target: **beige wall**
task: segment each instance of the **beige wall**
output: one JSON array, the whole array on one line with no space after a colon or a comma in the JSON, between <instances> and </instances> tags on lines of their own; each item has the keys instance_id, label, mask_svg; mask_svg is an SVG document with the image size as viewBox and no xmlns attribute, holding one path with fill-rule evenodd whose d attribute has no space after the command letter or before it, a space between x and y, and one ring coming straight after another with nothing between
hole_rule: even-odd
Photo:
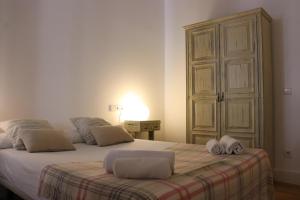
<instances>
[{"instance_id":1,"label":"beige wall","mask_svg":"<svg viewBox=\"0 0 300 200\"><path fill-rule=\"evenodd\" d=\"M165 3L165 125L165 139L185 142L186 119L185 96L186 92L185 65L185 38L182 26L189 24L238 12L259 7L264 7L273 18L273 54L274 70L275 128L276 142L275 146L276 158L276 174L280 179L300 184L300 136L299 132L300 128L300 108L299 104L300 94L299 73L300 75L299 61L300 39L299 41L300 29L300 16L299 14L300 0L290 0L286 1L278 0L228 0L224 1L216 0L166 0ZM283 96L283 87L293 88L293 94L290 96ZM292 150L292 158L284 158L284 150Z\"/></svg>"},{"instance_id":2,"label":"beige wall","mask_svg":"<svg viewBox=\"0 0 300 200\"><path fill-rule=\"evenodd\" d=\"M150 109L150 118L163 120L164 107L163 103L164 95L164 6L163 1L135 0L42 0L0 0L0 91L0 120L23 117L36 117L49 119L54 125L65 126L70 116L100 116L114 123L118 122L117 113L108 112L108 104L119 104L122 96L131 91L138 95Z\"/></svg>"}]
</instances>

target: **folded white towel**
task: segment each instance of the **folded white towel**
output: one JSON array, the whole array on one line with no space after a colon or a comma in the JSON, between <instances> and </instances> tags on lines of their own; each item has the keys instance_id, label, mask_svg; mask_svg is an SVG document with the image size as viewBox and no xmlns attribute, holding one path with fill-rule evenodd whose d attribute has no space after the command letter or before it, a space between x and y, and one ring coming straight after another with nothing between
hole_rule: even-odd
<instances>
[{"instance_id":1,"label":"folded white towel","mask_svg":"<svg viewBox=\"0 0 300 200\"><path fill-rule=\"evenodd\" d=\"M120 158L115 160L113 164L113 173L116 177L120 178L139 179L165 179L171 176L172 175L172 171L169 159L167 158L140 158L136 157L138 158Z\"/></svg>"},{"instance_id":2,"label":"folded white towel","mask_svg":"<svg viewBox=\"0 0 300 200\"><path fill-rule=\"evenodd\" d=\"M168 159L171 167L172 173L174 172L175 157L175 153L171 151L159 151L139 150L128 150L114 149L109 151L104 159L103 165L106 170L106 172L111 173L113 172L113 166L114 162L116 159L125 158L164 158Z\"/></svg>"},{"instance_id":3,"label":"folded white towel","mask_svg":"<svg viewBox=\"0 0 300 200\"><path fill-rule=\"evenodd\" d=\"M245 149L243 145L242 146L241 142L227 135L225 135L221 138L220 143L220 144L225 146L225 150L227 154L239 154L243 153Z\"/></svg>"},{"instance_id":4,"label":"folded white towel","mask_svg":"<svg viewBox=\"0 0 300 200\"><path fill-rule=\"evenodd\" d=\"M209 152L217 155L224 154L225 152L225 147L219 143L216 139L211 139L206 143L206 147Z\"/></svg>"}]
</instances>

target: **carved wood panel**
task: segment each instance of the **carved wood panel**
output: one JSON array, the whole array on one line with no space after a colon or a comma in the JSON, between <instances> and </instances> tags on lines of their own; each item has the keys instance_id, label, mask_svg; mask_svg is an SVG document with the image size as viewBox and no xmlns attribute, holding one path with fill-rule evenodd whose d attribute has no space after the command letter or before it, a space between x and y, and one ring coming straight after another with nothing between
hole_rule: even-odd
<instances>
[{"instance_id":1,"label":"carved wood panel","mask_svg":"<svg viewBox=\"0 0 300 200\"><path fill-rule=\"evenodd\" d=\"M222 114L223 126L222 135L232 132L243 134L244 133L255 133L255 102L253 98L245 97L239 97L237 98L227 98L222 104Z\"/></svg>"},{"instance_id":2,"label":"carved wood panel","mask_svg":"<svg viewBox=\"0 0 300 200\"><path fill-rule=\"evenodd\" d=\"M247 18L243 19L245 20L236 20L230 21L226 23L221 24L221 37L222 53L223 57L231 57L245 55L249 55L254 53L255 37L254 39L255 29L255 18L251 17Z\"/></svg>"},{"instance_id":3,"label":"carved wood panel","mask_svg":"<svg viewBox=\"0 0 300 200\"><path fill-rule=\"evenodd\" d=\"M216 93L217 86L216 75L216 65L215 63L212 63L208 64L202 64L194 65L192 69L192 94L195 95L215 95Z\"/></svg>"},{"instance_id":4,"label":"carved wood panel","mask_svg":"<svg viewBox=\"0 0 300 200\"><path fill-rule=\"evenodd\" d=\"M193 31L191 34L191 38L190 45L191 49L192 61L197 61L213 59L215 58L217 54L216 49L217 49L216 44L217 46L216 35L216 29L213 25L212 27L198 29Z\"/></svg>"},{"instance_id":5,"label":"carved wood panel","mask_svg":"<svg viewBox=\"0 0 300 200\"><path fill-rule=\"evenodd\" d=\"M219 109L217 106L217 102L215 98L208 98L206 99L197 99L193 100L192 107L192 131L202 131L217 132L218 128L217 125L219 122L217 112Z\"/></svg>"},{"instance_id":6,"label":"carved wood panel","mask_svg":"<svg viewBox=\"0 0 300 200\"><path fill-rule=\"evenodd\" d=\"M233 60L228 60L224 63L222 71L223 71L222 83L224 90L225 91L227 95L234 94L245 94L254 93L255 91L255 81L256 71L254 63L254 59L235 59Z\"/></svg>"},{"instance_id":7,"label":"carved wood panel","mask_svg":"<svg viewBox=\"0 0 300 200\"><path fill-rule=\"evenodd\" d=\"M202 145L207 143L209 141L207 140L213 139L217 139L217 136L215 135L210 135L198 134L194 134L192 135L193 139L193 143L196 144L200 144Z\"/></svg>"}]
</instances>

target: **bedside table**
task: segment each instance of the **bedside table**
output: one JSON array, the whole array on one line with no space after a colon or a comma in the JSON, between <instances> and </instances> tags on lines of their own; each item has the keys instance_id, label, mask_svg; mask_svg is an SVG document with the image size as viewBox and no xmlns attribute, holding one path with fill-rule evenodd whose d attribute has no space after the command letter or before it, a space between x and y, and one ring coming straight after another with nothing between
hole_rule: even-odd
<instances>
[{"instance_id":1,"label":"bedside table","mask_svg":"<svg viewBox=\"0 0 300 200\"><path fill-rule=\"evenodd\" d=\"M154 131L159 130L160 130L160 120L151 120L139 121L128 120L124 121L124 126L127 131L131 133L135 133L148 132L148 136L149 140L154 140Z\"/></svg>"}]
</instances>

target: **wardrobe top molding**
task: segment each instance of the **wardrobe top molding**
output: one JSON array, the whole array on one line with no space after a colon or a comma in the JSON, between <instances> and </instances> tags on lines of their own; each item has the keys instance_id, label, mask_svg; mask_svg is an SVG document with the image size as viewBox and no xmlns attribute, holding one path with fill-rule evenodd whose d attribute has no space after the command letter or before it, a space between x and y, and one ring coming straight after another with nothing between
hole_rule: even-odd
<instances>
[{"instance_id":1,"label":"wardrobe top molding","mask_svg":"<svg viewBox=\"0 0 300 200\"><path fill-rule=\"evenodd\" d=\"M260 14L264 15L269 22L272 22L272 19L270 15L262 8L256 8L251 10L237 13L229 16L217 18L216 19L212 19L201 22L195 23L188 25L184 26L183 28L187 30L190 29L205 25L207 24L218 23L239 17L242 17L255 14Z\"/></svg>"}]
</instances>

